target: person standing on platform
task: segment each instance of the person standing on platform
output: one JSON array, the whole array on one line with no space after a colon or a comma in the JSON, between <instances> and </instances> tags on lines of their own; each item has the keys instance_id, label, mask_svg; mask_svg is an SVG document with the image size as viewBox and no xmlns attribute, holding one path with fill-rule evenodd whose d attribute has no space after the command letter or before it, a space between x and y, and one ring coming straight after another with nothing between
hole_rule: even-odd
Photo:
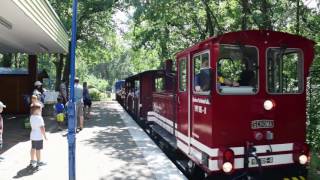
<instances>
[{"instance_id":1,"label":"person standing on platform","mask_svg":"<svg viewBox=\"0 0 320 180\"><path fill-rule=\"evenodd\" d=\"M4 130L3 132L4 127L3 118L1 115L2 111L3 113L3 108L7 108L6 107L0 100L0 150L2 149L3 145L3 134Z\"/></svg>"},{"instance_id":2,"label":"person standing on platform","mask_svg":"<svg viewBox=\"0 0 320 180\"><path fill-rule=\"evenodd\" d=\"M74 93L76 108L77 119L78 123L78 127L76 131L79 132L83 129L84 125L83 107L83 88L80 84L79 82L79 78L76 77L74 83Z\"/></svg>"},{"instance_id":3,"label":"person standing on platform","mask_svg":"<svg viewBox=\"0 0 320 180\"><path fill-rule=\"evenodd\" d=\"M31 112L30 120L31 130L30 134L31 146L30 156L31 156L30 166L34 168L38 167L45 164L41 161L41 151L43 148L43 136L46 141L47 139L45 131L45 127L44 121L41 114L42 109L42 105L38 102L33 102L35 103L32 103L30 108Z\"/></svg>"},{"instance_id":4,"label":"person standing on platform","mask_svg":"<svg viewBox=\"0 0 320 180\"><path fill-rule=\"evenodd\" d=\"M67 89L66 84L64 79L63 79L59 87L59 95L62 99L63 101L63 103L65 106L68 100L67 95Z\"/></svg>"},{"instance_id":5,"label":"person standing on platform","mask_svg":"<svg viewBox=\"0 0 320 180\"><path fill-rule=\"evenodd\" d=\"M39 81L36 81L34 84L35 88L33 92L33 95L37 96L38 100L44 105L44 101L45 97L44 92L42 85L43 84Z\"/></svg>"},{"instance_id":6,"label":"person standing on platform","mask_svg":"<svg viewBox=\"0 0 320 180\"><path fill-rule=\"evenodd\" d=\"M83 93L84 109L84 115L86 119L89 118L90 118L90 114L91 108L92 103L90 95L89 90L87 86L87 82L84 82L83 85Z\"/></svg>"}]
</instances>

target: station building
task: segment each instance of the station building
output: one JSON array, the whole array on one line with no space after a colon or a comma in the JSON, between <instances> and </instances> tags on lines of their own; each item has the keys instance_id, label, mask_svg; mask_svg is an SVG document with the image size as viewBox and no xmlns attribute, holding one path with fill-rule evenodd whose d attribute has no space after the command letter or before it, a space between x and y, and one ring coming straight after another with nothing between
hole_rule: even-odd
<instances>
[{"instance_id":1,"label":"station building","mask_svg":"<svg viewBox=\"0 0 320 180\"><path fill-rule=\"evenodd\" d=\"M32 93L34 86L34 82L38 79L37 74L38 70L37 65L39 54L56 53L68 53L69 38L65 29L61 21L47 0L36 1L22 0L2 0L0 8L0 61L6 54L15 53L23 53L27 55L27 61L24 67L20 68L12 68L0 67L0 101L4 102L7 106L5 112L11 114L26 114L28 109L24 102L25 95L29 95Z\"/></svg>"}]
</instances>

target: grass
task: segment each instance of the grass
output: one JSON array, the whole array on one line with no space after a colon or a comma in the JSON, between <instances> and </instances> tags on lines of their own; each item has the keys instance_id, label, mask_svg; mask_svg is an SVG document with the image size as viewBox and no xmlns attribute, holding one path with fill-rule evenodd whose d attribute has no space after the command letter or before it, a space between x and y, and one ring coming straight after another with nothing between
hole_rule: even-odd
<instances>
[{"instance_id":1,"label":"grass","mask_svg":"<svg viewBox=\"0 0 320 180\"><path fill-rule=\"evenodd\" d=\"M308 178L310 180L319 180L320 178L320 152L316 153L317 152L312 152L310 166Z\"/></svg>"}]
</instances>

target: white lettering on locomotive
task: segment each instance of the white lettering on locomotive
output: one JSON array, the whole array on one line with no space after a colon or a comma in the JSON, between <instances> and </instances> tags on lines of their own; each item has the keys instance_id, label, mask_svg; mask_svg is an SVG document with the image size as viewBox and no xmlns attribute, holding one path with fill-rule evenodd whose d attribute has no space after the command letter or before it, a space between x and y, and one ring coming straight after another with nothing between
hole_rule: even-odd
<instances>
[{"instance_id":1,"label":"white lettering on locomotive","mask_svg":"<svg viewBox=\"0 0 320 180\"><path fill-rule=\"evenodd\" d=\"M207 114L207 107L206 107L199 105L194 105L194 111L202 114Z\"/></svg>"},{"instance_id":2,"label":"white lettering on locomotive","mask_svg":"<svg viewBox=\"0 0 320 180\"><path fill-rule=\"evenodd\" d=\"M210 103L209 99L205 99L197 98L194 97L193 100L194 103L197 103L210 105Z\"/></svg>"}]
</instances>

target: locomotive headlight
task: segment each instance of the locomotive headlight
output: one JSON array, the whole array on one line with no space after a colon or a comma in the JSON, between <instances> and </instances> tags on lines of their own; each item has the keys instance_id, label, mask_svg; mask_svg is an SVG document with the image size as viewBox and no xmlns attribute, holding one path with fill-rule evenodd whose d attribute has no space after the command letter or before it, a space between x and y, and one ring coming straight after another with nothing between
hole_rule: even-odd
<instances>
[{"instance_id":1,"label":"locomotive headlight","mask_svg":"<svg viewBox=\"0 0 320 180\"><path fill-rule=\"evenodd\" d=\"M270 100L265 100L263 106L264 104L264 109L266 110L270 110L274 107L274 103Z\"/></svg>"},{"instance_id":2,"label":"locomotive headlight","mask_svg":"<svg viewBox=\"0 0 320 180\"><path fill-rule=\"evenodd\" d=\"M225 173L228 173L232 171L233 167L233 166L230 162L227 162L223 163L223 164L222 168Z\"/></svg>"},{"instance_id":3,"label":"locomotive headlight","mask_svg":"<svg viewBox=\"0 0 320 180\"><path fill-rule=\"evenodd\" d=\"M299 162L301 165L305 165L308 161L308 157L305 155L300 155L299 158Z\"/></svg>"}]
</instances>

